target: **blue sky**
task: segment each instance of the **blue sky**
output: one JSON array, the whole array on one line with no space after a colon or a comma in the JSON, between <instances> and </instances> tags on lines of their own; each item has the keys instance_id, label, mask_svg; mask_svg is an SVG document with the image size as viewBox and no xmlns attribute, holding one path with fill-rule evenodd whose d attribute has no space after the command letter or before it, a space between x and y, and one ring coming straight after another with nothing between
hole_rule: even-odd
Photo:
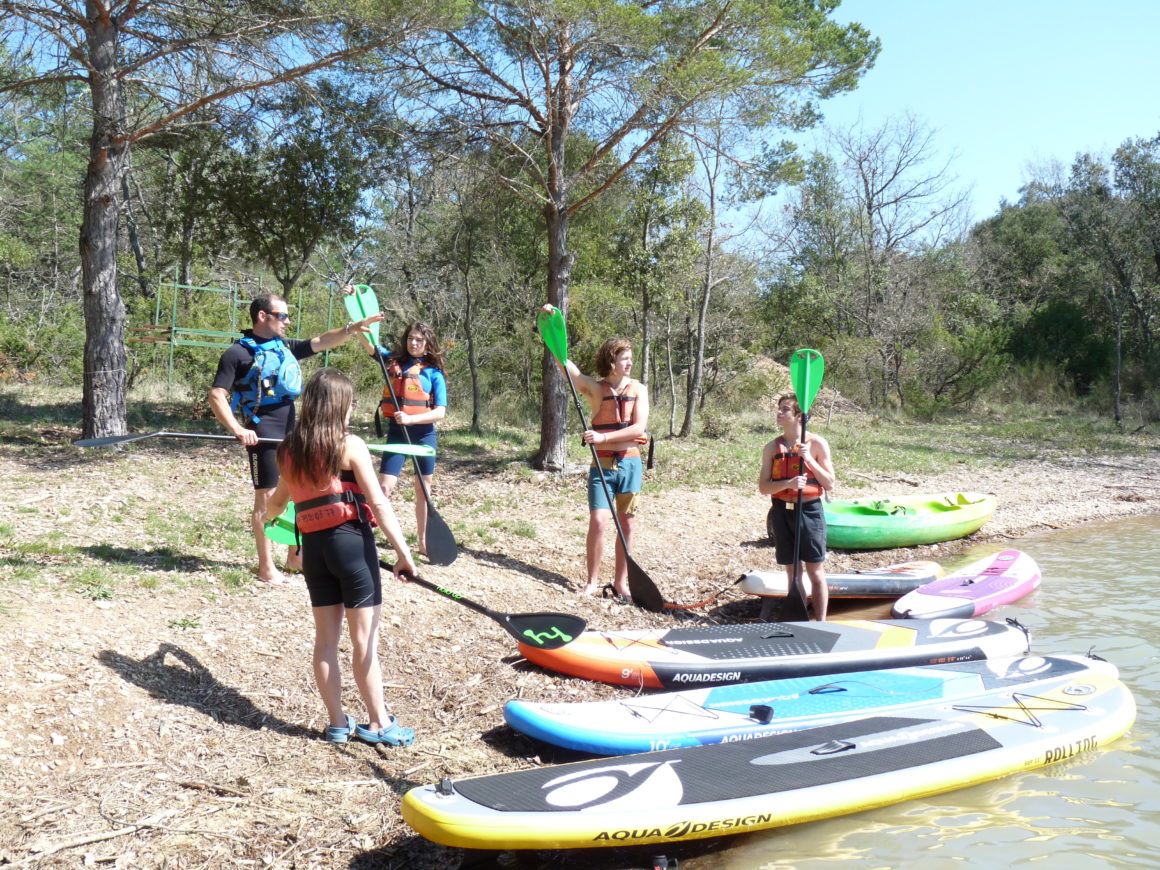
<instances>
[{"instance_id":1,"label":"blue sky","mask_svg":"<svg viewBox=\"0 0 1160 870\"><path fill-rule=\"evenodd\" d=\"M825 122L843 129L861 117L866 128L875 128L889 118L909 112L935 132L934 146L944 159L958 153L950 167L962 187L972 186L973 218L980 221L997 211L1001 198L1016 201L1019 187L1029 178L1028 166L1057 160L1069 166L1077 152L1109 153L1128 138L1152 138L1160 132L1160 0L845 0L833 15L837 21L860 21L883 42L879 60L854 93L822 103Z\"/></svg>"}]
</instances>

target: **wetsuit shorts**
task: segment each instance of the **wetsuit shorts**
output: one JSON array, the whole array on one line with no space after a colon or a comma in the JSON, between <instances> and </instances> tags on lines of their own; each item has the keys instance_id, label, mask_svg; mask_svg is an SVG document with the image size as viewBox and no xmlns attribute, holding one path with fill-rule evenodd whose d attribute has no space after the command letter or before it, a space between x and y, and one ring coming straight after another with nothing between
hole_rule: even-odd
<instances>
[{"instance_id":1,"label":"wetsuit shorts","mask_svg":"<svg viewBox=\"0 0 1160 870\"><path fill-rule=\"evenodd\" d=\"M799 555L800 561L807 563L819 563L824 561L826 554L826 538L827 530L822 499L817 499L801 504L801 530L802 534ZM778 499L773 501L768 516L768 526L773 535L776 551L776 560L778 565L792 565L794 560L794 545L797 521L796 503Z\"/></svg>"},{"instance_id":2,"label":"wetsuit shorts","mask_svg":"<svg viewBox=\"0 0 1160 870\"><path fill-rule=\"evenodd\" d=\"M391 444L406 444L408 435L412 444L424 444L437 449L436 425L430 423L410 426L404 435L403 428L392 421L388 429L386 443ZM399 477L405 464L409 462L410 456L396 453L384 452L382 458L380 468L381 474ZM424 476L432 476L435 470L435 456L417 457L420 473Z\"/></svg>"},{"instance_id":3,"label":"wetsuit shorts","mask_svg":"<svg viewBox=\"0 0 1160 870\"><path fill-rule=\"evenodd\" d=\"M279 474L276 458L276 451L279 445L275 443L260 443L256 446L247 448L251 478L255 490L273 489L279 484ZM269 410L263 409L259 422L246 427L254 429L257 435L262 438L283 438L293 427L295 419L295 408L293 402L287 402Z\"/></svg>"},{"instance_id":4,"label":"wetsuit shorts","mask_svg":"<svg viewBox=\"0 0 1160 870\"><path fill-rule=\"evenodd\" d=\"M618 513L630 516L634 515L642 485L643 467L640 456L617 459L603 458L601 464L605 481L609 490L615 498ZM611 509L598 469L595 465L590 468L588 487L588 501L590 511Z\"/></svg>"},{"instance_id":5,"label":"wetsuit shorts","mask_svg":"<svg viewBox=\"0 0 1160 870\"><path fill-rule=\"evenodd\" d=\"M352 520L334 528L301 534L304 573L312 607L325 607L341 604L350 609L374 606L382 604L382 591L377 549L373 527L368 523Z\"/></svg>"}]
</instances>

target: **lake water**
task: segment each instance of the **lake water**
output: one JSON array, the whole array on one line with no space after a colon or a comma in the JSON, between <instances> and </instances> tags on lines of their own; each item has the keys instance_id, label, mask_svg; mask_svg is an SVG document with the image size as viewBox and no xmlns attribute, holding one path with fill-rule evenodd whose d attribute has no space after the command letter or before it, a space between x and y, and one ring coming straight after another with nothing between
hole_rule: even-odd
<instances>
[{"instance_id":1,"label":"lake water","mask_svg":"<svg viewBox=\"0 0 1160 870\"><path fill-rule=\"evenodd\" d=\"M1160 867L1160 641L1160 517L1138 517L979 546L946 563L948 570L1008 547L1024 550L1039 563L1044 581L1033 596L989 614L990 619L1013 616L1032 630L1032 653L1094 653L1116 664L1139 705L1136 723L1125 736L1104 749L1070 761L982 785L852 815L731 839L723 852L684 856L680 866L692 870L816 870L840 865L845 870L884 870L903 867L924 870L1015 865L1039 861L1052 868Z\"/></svg>"}]
</instances>

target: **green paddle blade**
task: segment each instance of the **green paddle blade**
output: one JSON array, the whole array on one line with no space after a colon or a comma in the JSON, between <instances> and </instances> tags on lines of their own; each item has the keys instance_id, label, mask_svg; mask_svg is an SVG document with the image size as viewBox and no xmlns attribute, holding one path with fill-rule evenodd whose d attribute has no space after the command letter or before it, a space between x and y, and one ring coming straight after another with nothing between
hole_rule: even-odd
<instances>
[{"instance_id":1,"label":"green paddle blade","mask_svg":"<svg viewBox=\"0 0 1160 870\"><path fill-rule=\"evenodd\" d=\"M824 359L819 351L807 348L796 350L792 355L789 367L792 386L803 414L808 414L822 382L824 371Z\"/></svg>"},{"instance_id":2,"label":"green paddle blade","mask_svg":"<svg viewBox=\"0 0 1160 870\"><path fill-rule=\"evenodd\" d=\"M265 531L267 538L276 543L292 546L296 545L295 521L296 511L294 503L289 501L284 512L274 519L265 524Z\"/></svg>"},{"instance_id":3,"label":"green paddle blade","mask_svg":"<svg viewBox=\"0 0 1160 870\"><path fill-rule=\"evenodd\" d=\"M425 457L436 456L436 449L430 445L401 443L393 444L381 443L383 444L368 444L366 445L369 450L377 452L387 452L410 456Z\"/></svg>"},{"instance_id":4,"label":"green paddle blade","mask_svg":"<svg viewBox=\"0 0 1160 870\"><path fill-rule=\"evenodd\" d=\"M381 311L374 290L369 285L355 285L356 293L343 295L343 301L351 321L360 321ZM370 324L372 340L375 345L379 345L380 321Z\"/></svg>"},{"instance_id":5,"label":"green paddle blade","mask_svg":"<svg viewBox=\"0 0 1160 870\"><path fill-rule=\"evenodd\" d=\"M558 308L553 307L551 311L541 311L538 316L538 329L549 351L562 365L566 365L567 355L567 331L564 316Z\"/></svg>"}]
</instances>

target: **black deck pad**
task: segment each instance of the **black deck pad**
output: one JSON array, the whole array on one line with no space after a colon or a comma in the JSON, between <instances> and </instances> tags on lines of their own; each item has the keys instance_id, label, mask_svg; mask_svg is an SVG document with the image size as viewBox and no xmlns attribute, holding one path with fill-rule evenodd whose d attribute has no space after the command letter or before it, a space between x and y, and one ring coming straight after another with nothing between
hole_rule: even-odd
<instances>
[{"instance_id":1,"label":"black deck pad","mask_svg":"<svg viewBox=\"0 0 1160 870\"><path fill-rule=\"evenodd\" d=\"M712 660L724 660L822 654L832 651L841 634L834 630L819 630L806 623L753 623L738 625L715 625L667 631L660 641L666 646L687 651Z\"/></svg>"},{"instance_id":2,"label":"black deck pad","mask_svg":"<svg viewBox=\"0 0 1160 870\"><path fill-rule=\"evenodd\" d=\"M693 747L507 773L454 782L455 790L470 801L504 812L576 812L615 802L628 813L626 801L641 811L772 794L898 771L999 748L999 742L985 731L953 720L898 717L876 717L740 742Z\"/></svg>"}]
</instances>

